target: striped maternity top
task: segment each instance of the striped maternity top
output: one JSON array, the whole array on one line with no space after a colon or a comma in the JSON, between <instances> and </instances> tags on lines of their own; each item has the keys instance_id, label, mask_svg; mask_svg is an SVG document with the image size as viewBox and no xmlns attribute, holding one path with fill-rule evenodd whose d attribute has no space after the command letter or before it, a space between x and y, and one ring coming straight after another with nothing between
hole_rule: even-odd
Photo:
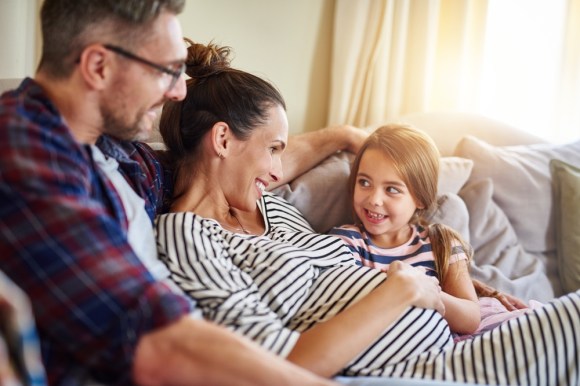
<instances>
[{"instance_id":1,"label":"striped maternity top","mask_svg":"<svg viewBox=\"0 0 580 386\"><path fill-rule=\"evenodd\" d=\"M349 250L338 237L313 233L312 229L300 213L283 199L266 193L258 204L267 226L262 236L241 235L225 230L214 220L200 217L193 213L170 213L159 216L155 222L160 257L168 266L172 278L184 292L194 299L205 317L245 336L278 355L287 356L304 330L331 317L362 298L387 278L386 274L378 270L356 265ZM476 338L454 344L448 325L436 311L411 307L364 351L344 368L341 374L354 376L361 375L450 380L492 384L578 384L579 357L577 351L580 340L580 296L575 293L505 324Z\"/></svg>"}]
</instances>

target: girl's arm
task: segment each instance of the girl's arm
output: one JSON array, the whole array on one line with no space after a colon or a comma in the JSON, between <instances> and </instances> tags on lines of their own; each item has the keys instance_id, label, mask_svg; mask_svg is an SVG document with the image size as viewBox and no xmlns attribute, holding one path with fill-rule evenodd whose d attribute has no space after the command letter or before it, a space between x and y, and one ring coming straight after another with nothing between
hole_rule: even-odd
<instances>
[{"instance_id":1,"label":"girl's arm","mask_svg":"<svg viewBox=\"0 0 580 386\"><path fill-rule=\"evenodd\" d=\"M443 291L442 296L446 311L445 317L452 331L461 334L470 334L476 331L481 321L480 310L477 295L468 271L467 260L460 260L453 264L450 264L448 270L445 281L442 286Z\"/></svg>"}]
</instances>

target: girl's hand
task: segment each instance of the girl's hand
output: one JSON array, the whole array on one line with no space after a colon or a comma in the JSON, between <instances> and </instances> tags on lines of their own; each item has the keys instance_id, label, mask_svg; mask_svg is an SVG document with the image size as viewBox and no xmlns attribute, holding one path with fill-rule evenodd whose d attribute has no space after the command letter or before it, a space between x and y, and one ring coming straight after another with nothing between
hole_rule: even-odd
<instances>
[{"instance_id":1,"label":"girl's hand","mask_svg":"<svg viewBox=\"0 0 580 386\"><path fill-rule=\"evenodd\" d=\"M513 311L519 309L524 309L528 307L523 301L516 297L509 294L502 293L498 291L494 288L476 279L472 279L474 287L478 296L481 297L493 297L499 300L504 306L509 311Z\"/></svg>"},{"instance_id":2,"label":"girl's hand","mask_svg":"<svg viewBox=\"0 0 580 386\"><path fill-rule=\"evenodd\" d=\"M387 282L391 282L394 285L399 286L396 293L403 294L410 293L410 304L422 308L434 309L442 315L445 315L445 308L441 296L441 288L438 279L434 277L425 275L425 268L414 267L406 263L398 261L391 263L387 272Z\"/></svg>"}]
</instances>

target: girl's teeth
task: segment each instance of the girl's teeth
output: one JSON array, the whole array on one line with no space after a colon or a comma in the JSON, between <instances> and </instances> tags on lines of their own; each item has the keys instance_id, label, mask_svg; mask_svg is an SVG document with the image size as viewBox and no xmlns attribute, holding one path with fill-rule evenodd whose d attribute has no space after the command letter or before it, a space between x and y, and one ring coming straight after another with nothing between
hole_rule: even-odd
<instances>
[{"instance_id":1,"label":"girl's teeth","mask_svg":"<svg viewBox=\"0 0 580 386\"><path fill-rule=\"evenodd\" d=\"M385 216L381 214L375 213L369 211L367 212L369 216L370 217L374 219L383 219Z\"/></svg>"},{"instance_id":2,"label":"girl's teeth","mask_svg":"<svg viewBox=\"0 0 580 386\"><path fill-rule=\"evenodd\" d=\"M265 185L263 183L259 182L256 183L257 186L262 192L265 191Z\"/></svg>"}]
</instances>

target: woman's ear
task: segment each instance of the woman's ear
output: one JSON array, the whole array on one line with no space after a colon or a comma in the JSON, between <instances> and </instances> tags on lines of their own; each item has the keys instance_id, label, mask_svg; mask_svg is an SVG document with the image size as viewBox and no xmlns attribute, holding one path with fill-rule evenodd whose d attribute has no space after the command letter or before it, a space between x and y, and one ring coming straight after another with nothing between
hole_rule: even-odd
<instances>
[{"instance_id":1,"label":"woman's ear","mask_svg":"<svg viewBox=\"0 0 580 386\"><path fill-rule=\"evenodd\" d=\"M223 159L227 156L231 146L231 131L228 125L224 122L218 122L214 124L211 130L212 140L212 144L215 152L218 157Z\"/></svg>"}]
</instances>

